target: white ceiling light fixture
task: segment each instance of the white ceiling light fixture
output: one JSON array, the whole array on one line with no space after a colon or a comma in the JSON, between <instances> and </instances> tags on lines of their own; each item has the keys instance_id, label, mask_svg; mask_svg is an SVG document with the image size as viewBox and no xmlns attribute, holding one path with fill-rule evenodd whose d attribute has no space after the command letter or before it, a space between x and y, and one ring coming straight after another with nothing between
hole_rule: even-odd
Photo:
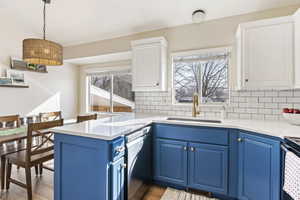
<instances>
[{"instance_id":1,"label":"white ceiling light fixture","mask_svg":"<svg viewBox=\"0 0 300 200\"><path fill-rule=\"evenodd\" d=\"M196 10L195 10L192 15L192 19L194 23L199 23L203 22L206 16L206 12L204 10L200 9Z\"/></svg>"}]
</instances>

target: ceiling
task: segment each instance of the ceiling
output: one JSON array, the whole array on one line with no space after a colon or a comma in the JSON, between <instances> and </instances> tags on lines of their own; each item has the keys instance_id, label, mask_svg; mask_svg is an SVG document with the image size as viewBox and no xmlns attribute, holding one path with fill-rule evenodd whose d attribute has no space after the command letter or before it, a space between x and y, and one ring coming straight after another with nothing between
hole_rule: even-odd
<instances>
[{"instance_id":1,"label":"ceiling","mask_svg":"<svg viewBox=\"0 0 300 200\"><path fill-rule=\"evenodd\" d=\"M273 8L299 4L300 0L125 0L52 0L52 4L48 6L47 33L49 39L60 43L65 46L94 41L117 37L139 32L192 23L191 14L195 10L201 8L207 10L207 20L215 19L258 11ZM0 20L7 19L35 35L41 37L42 27L42 2L39 0L0 0Z\"/></svg>"}]
</instances>

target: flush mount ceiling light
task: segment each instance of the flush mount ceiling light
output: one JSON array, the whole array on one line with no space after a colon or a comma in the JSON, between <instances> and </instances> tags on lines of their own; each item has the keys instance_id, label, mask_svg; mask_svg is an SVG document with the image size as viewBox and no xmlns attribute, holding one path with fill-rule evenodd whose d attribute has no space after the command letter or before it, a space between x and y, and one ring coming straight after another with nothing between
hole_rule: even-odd
<instances>
[{"instance_id":1,"label":"flush mount ceiling light","mask_svg":"<svg viewBox=\"0 0 300 200\"><path fill-rule=\"evenodd\" d=\"M192 19L194 23L200 23L205 19L206 13L204 10L200 9L199 10L195 10L192 15Z\"/></svg>"},{"instance_id":2,"label":"flush mount ceiling light","mask_svg":"<svg viewBox=\"0 0 300 200\"><path fill-rule=\"evenodd\" d=\"M23 60L29 63L34 64L53 66L63 65L63 49L61 45L57 43L47 40L46 39L46 4L50 4L50 0L42 0L44 4L43 15L43 39L36 39L32 38L26 39L23 40Z\"/></svg>"}]
</instances>

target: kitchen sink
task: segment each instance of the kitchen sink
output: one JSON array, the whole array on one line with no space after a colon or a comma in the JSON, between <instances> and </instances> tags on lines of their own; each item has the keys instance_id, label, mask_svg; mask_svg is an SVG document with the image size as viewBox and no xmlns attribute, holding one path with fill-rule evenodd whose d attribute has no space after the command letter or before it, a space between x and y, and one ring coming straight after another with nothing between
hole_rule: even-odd
<instances>
[{"instance_id":1,"label":"kitchen sink","mask_svg":"<svg viewBox=\"0 0 300 200\"><path fill-rule=\"evenodd\" d=\"M182 118L167 118L167 120L174 121L186 121L197 122L212 123L222 123L222 121L218 120L208 120L198 119Z\"/></svg>"}]
</instances>

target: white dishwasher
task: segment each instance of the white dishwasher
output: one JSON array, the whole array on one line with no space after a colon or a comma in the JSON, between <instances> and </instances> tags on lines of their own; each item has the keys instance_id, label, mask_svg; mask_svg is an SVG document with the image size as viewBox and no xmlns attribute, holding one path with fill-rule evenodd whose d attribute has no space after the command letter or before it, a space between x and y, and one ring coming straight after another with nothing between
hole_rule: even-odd
<instances>
[{"instance_id":1,"label":"white dishwasher","mask_svg":"<svg viewBox=\"0 0 300 200\"><path fill-rule=\"evenodd\" d=\"M127 182L125 190L125 199L131 200L134 199L138 199L142 197L148 189L152 180L152 146L151 127L147 127L128 135L125 137L126 141L126 155L125 157L127 166L126 181Z\"/></svg>"}]
</instances>

